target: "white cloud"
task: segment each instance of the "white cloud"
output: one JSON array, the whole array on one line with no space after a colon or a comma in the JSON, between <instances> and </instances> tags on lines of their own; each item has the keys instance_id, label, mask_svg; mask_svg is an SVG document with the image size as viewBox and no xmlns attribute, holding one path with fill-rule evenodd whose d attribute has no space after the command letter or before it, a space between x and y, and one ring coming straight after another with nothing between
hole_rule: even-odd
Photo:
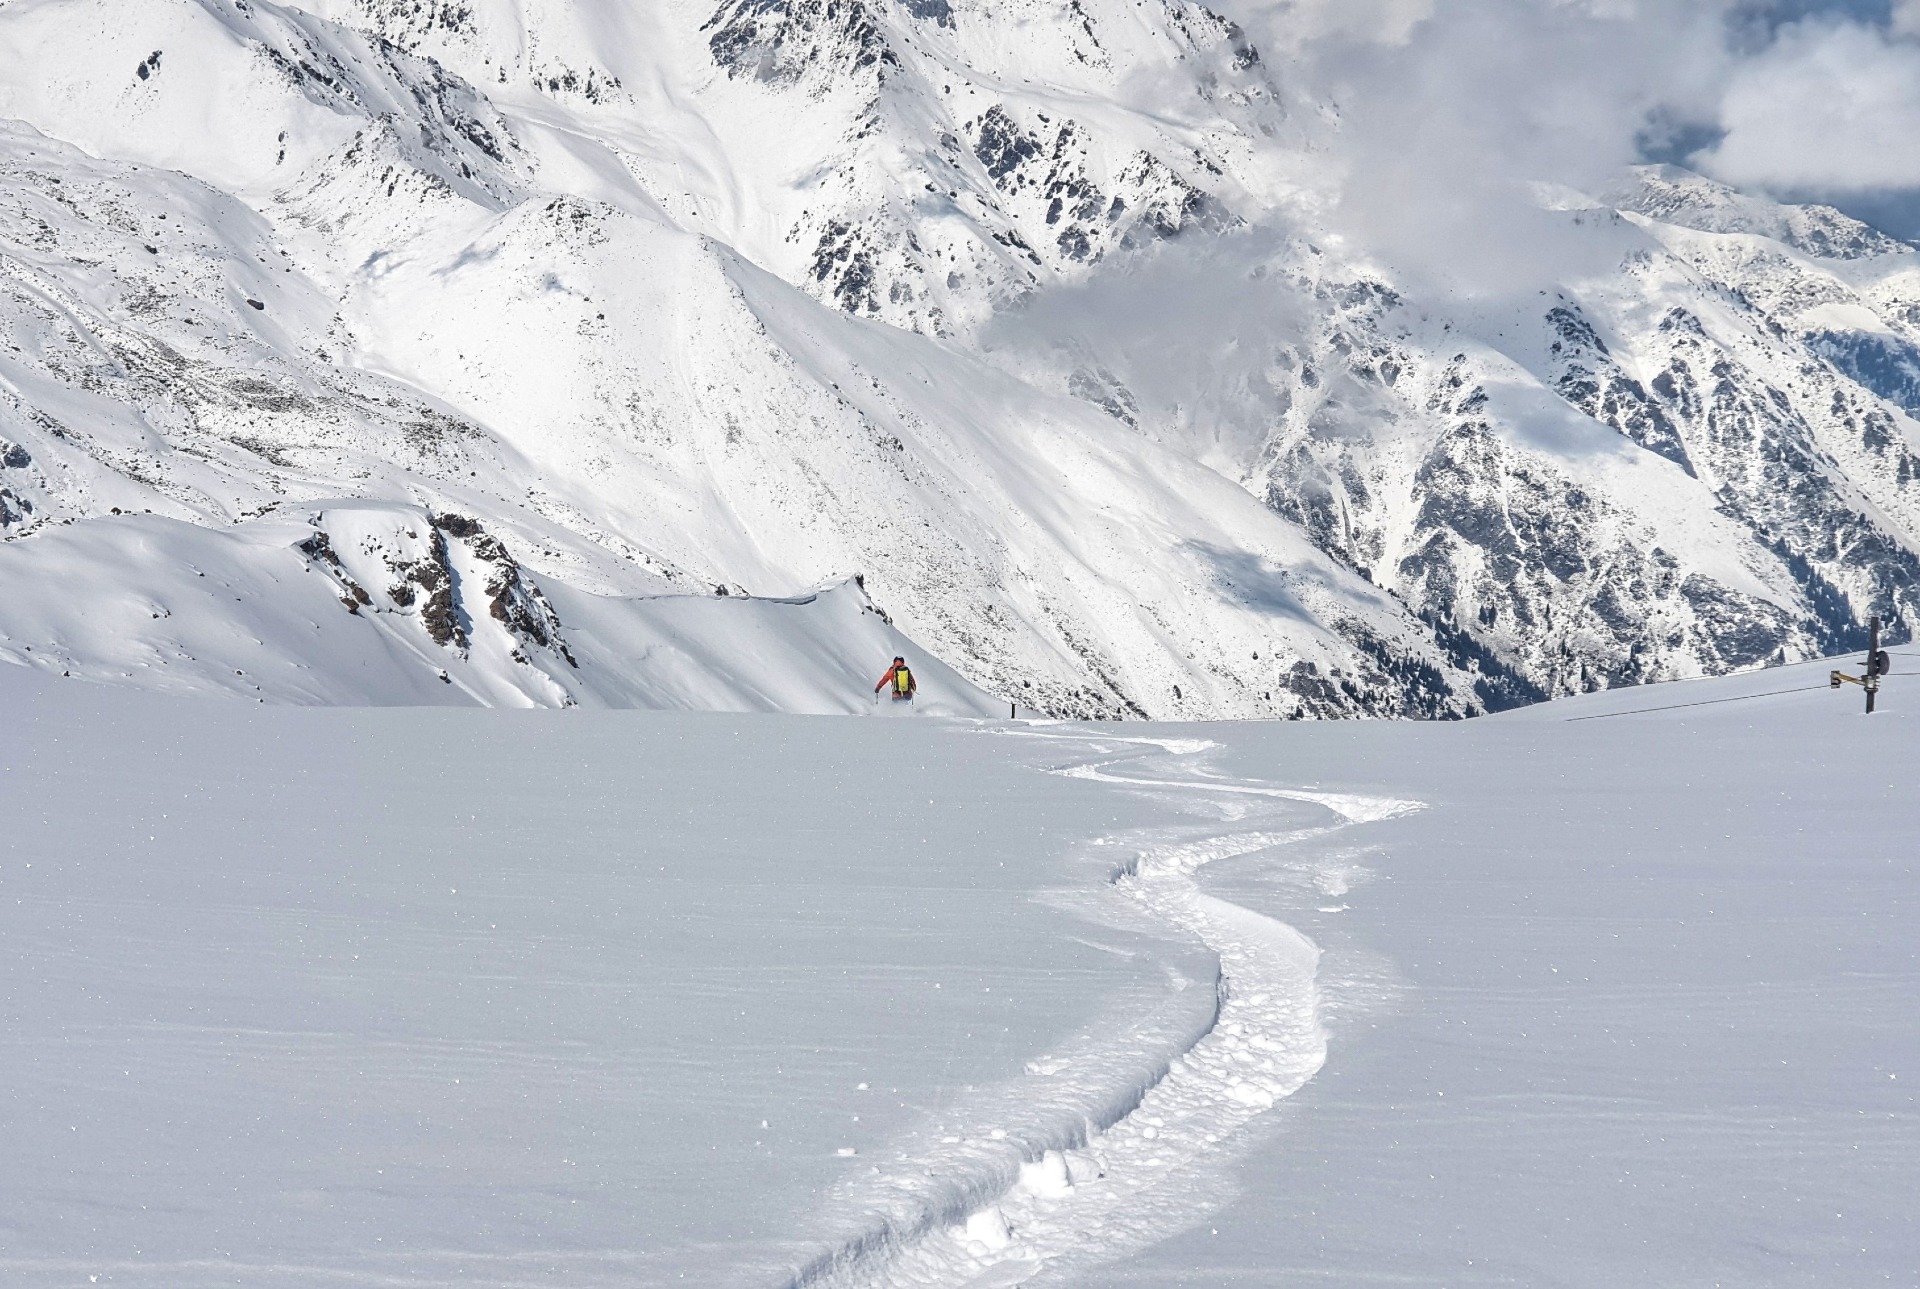
<instances>
[{"instance_id":1,"label":"white cloud","mask_svg":"<svg viewBox=\"0 0 1920 1289\"><path fill-rule=\"evenodd\" d=\"M1920 188L1920 0L1889 0L1875 18L1867 0L1220 0L1269 48L1285 51L1294 86L1338 108L1338 138L1326 143L1323 203L1332 224L1402 268L1427 267L1464 286L1510 289L1548 269L1568 252L1527 196L1535 180L1604 191L1662 128L1677 140L1718 125L1720 141L1691 163L1745 189L1841 203Z\"/></svg>"},{"instance_id":2,"label":"white cloud","mask_svg":"<svg viewBox=\"0 0 1920 1289\"><path fill-rule=\"evenodd\" d=\"M1718 178L1734 184L1783 191L1838 194L1906 189L1920 186L1920 44L1898 37L1901 31L1920 29L1920 0L1904 0L1895 10L1893 35L1860 24L1802 24L1783 30L1775 44L1736 68L1720 106L1723 141L1697 158L1696 163Z\"/></svg>"},{"instance_id":3,"label":"white cloud","mask_svg":"<svg viewBox=\"0 0 1920 1289\"><path fill-rule=\"evenodd\" d=\"M1290 185L1306 195L1300 221L1277 231L1343 239L1350 250L1388 265L1405 283L1482 296L1518 295L1608 268L1619 248L1539 208L1540 183L1596 194L1611 189L1656 134L1678 141L1720 125L1723 140L1693 163L1740 187L1822 200L1920 186L1920 34L1920 0L1894 0L1874 24L1864 0L1212 0L1247 28L1288 91L1331 110L1295 116L1311 141L1289 172ZM1815 15L1782 24L1781 14Z\"/></svg>"},{"instance_id":4,"label":"white cloud","mask_svg":"<svg viewBox=\"0 0 1920 1289\"><path fill-rule=\"evenodd\" d=\"M1328 177L1331 224L1402 271L1433 275L1455 290L1506 292L1537 286L1542 278L1581 272L1580 256L1605 251L1594 239L1567 233L1565 219L1543 216L1532 193L1540 180L1591 192L1613 186L1622 168L1637 160L1640 137L1655 111L1711 120L1729 53L1722 0L1435 0L1428 6L1372 0L1360 7L1370 21L1334 24L1321 10L1312 38L1294 44L1294 83L1339 107L1338 136L1322 152L1339 172ZM1252 18L1251 28L1279 35L1308 14L1300 4Z\"/></svg>"},{"instance_id":5,"label":"white cloud","mask_svg":"<svg viewBox=\"0 0 1920 1289\"><path fill-rule=\"evenodd\" d=\"M1417 28L1434 14L1438 0L1281 0L1276 4L1260 6L1265 12L1254 19L1270 49L1295 49L1306 43L1336 37L1398 45L1407 43ZM1236 6L1244 12L1252 6Z\"/></svg>"}]
</instances>

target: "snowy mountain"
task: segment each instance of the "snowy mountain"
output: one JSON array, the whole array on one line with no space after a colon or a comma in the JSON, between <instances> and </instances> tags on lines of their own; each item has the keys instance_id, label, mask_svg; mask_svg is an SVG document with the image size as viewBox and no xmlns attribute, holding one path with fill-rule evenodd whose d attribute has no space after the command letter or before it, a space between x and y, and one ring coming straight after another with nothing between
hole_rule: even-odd
<instances>
[{"instance_id":1,"label":"snowy mountain","mask_svg":"<svg viewBox=\"0 0 1920 1289\"><path fill-rule=\"evenodd\" d=\"M1902 640L1920 607L1920 258L1835 210L1779 205L1671 167L1639 170L1601 194L1540 189L1533 211L1558 258L1523 290L1466 294L1368 247L1314 185L1342 157L1341 119L1229 20L1182 0L1005 4L783 0L637 6L601 0L0 0L0 652L74 674L291 701L857 708L891 652L911 651L956 711L1020 705L1073 716L1455 716L1565 693L1811 656L1851 645L1876 611Z\"/></svg>"}]
</instances>

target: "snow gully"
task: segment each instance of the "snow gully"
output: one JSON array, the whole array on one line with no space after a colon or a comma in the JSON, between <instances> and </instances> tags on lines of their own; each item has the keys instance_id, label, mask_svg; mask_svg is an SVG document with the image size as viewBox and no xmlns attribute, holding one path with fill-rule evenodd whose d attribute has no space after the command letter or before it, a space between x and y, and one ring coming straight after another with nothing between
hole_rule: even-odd
<instances>
[{"instance_id":1,"label":"snow gully","mask_svg":"<svg viewBox=\"0 0 1920 1289\"><path fill-rule=\"evenodd\" d=\"M1145 1247L1195 1223L1217 1202L1221 1167L1244 1149L1252 1123L1315 1076L1327 1056L1316 977L1319 949L1293 927L1202 892L1195 875L1210 862L1264 851L1422 808L1418 802L1319 793L1214 777L1193 760L1216 744L1192 739L1126 739L1096 733L1005 731L1007 737L1059 739L1086 745L1095 756L1050 772L1108 783L1189 807L1197 797L1226 796L1235 831L1208 832L1177 826L1101 838L1093 845L1134 852L1111 877L1113 890L1156 921L1203 942L1221 961L1220 1004L1212 1026L1144 1083L1139 1100L1107 1121L1067 1126L1058 1138L1072 1147L1031 1146L1012 1184L963 1181L957 1192L976 1197L963 1211L931 1213L908 1229L877 1230L824 1258L792 1280L792 1289L993 1289L1020 1284L1047 1270L1094 1265ZM1122 764L1166 777L1134 778L1111 772Z\"/></svg>"}]
</instances>

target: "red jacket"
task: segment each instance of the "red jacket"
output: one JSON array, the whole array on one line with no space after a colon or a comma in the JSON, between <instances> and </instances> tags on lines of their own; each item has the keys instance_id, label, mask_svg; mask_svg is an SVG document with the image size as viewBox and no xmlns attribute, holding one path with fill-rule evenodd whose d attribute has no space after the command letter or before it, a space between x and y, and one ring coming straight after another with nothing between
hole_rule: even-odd
<instances>
[{"instance_id":1,"label":"red jacket","mask_svg":"<svg viewBox=\"0 0 1920 1289\"><path fill-rule=\"evenodd\" d=\"M875 687L876 693L896 683L896 677L902 675L905 679L904 689L899 691L910 695L917 692L917 682L910 670L904 663L897 663L890 667Z\"/></svg>"}]
</instances>

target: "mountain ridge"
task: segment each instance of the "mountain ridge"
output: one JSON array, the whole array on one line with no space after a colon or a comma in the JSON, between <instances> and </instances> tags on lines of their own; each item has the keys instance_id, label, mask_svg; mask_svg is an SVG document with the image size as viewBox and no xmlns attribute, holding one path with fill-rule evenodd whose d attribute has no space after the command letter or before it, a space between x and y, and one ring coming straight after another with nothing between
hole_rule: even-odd
<instances>
[{"instance_id":1,"label":"mountain ridge","mask_svg":"<svg viewBox=\"0 0 1920 1289\"><path fill-rule=\"evenodd\" d=\"M856 575L905 633L985 692L1053 716L1461 716L1566 693L1797 659L1852 647L1875 612L1903 639L1920 603L1920 270L1910 249L1828 209L1780 206L1671 167L1640 168L1602 197L1543 192L1537 216L1567 250L1558 280L1475 299L1356 247L1310 182L1340 127L1230 21L1197 5L830 5L751 0L718 8L450 3L89 0L64 7L1 4L0 139L0 529L21 558L53 528L145 511L216 529L282 514L335 544L325 516L342 501L469 517L519 570L525 624L575 588L601 596L789 596ZM507 655L492 701L562 703L551 669ZM27 622L0 609L0 648L24 661ZM610 693L635 693L634 667L602 656Z\"/></svg>"}]
</instances>

